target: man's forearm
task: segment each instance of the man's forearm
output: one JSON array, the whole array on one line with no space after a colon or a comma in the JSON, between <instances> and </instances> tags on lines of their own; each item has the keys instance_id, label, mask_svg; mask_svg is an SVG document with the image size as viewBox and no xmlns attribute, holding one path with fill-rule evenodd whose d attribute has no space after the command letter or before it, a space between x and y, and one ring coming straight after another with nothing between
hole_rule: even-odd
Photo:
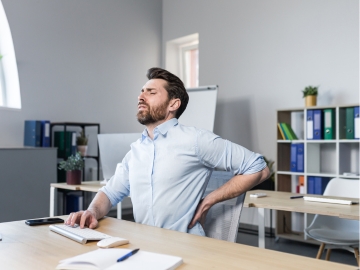
<instances>
[{"instance_id":1,"label":"man's forearm","mask_svg":"<svg viewBox=\"0 0 360 270\"><path fill-rule=\"evenodd\" d=\"M103 217L108 213L112 206L109 199L108 198L102 191L99 191L94 198L90 205L89 205L88 209L96 218L98 220Z\"/></svg>"},{"instance_id":2,"label":"man's forearm","mask_svg":"<svg viewBox=\"0 0 360 270\"><path fill-rule=\"evenodd\" d=\"M268 166L260 172L254 174L246 175L237 175L235 176L222 186L217 189L209 194L204 199L204 201L209 208L213 205L219 202L227 200L238 196L247 191L258 184L269 178L270 172Z\"/></svg>"}]
</instances>

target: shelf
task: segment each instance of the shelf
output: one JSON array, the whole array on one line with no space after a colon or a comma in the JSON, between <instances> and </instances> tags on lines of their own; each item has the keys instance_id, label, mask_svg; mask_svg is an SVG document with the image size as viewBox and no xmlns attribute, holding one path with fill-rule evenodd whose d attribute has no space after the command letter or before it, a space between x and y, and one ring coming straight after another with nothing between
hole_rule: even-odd
<instances>
[{"instance_id":1,"label":"shelf","mask_svg":"<svg viewBox=\"0 0 360 270\"><path fill-rule=\"evenodd\" d=\"M347 108L359 106L357 103L352 105L332 106L319 106L303 108L283 109L277 111L276 134L277 156L275 162L277 168L275 186L277 191L280 191L307 194L307 191L312 187L309 181L309 177L316 177L318 182L320 177L329 178L343 178L356 180L360 180L360 175L350 176L343 175L343 173L360 173L360 139L346 139L346 126L349 119L346 119ZM318 139L314 140L306 138L308 125L307 120L307 111L315 109L323 110L326 109L333 109L335 119L332 124L332 128L333 139ZM317 243L316 241L305 239L304 234L296 232L297 225L301 224L306 228L309 223L308 217L302 220L293 215L284 211L277 211L276 230L276 235L280 237L310 243ZM304 172L295 172L291 171L291 166L292 144L303 143L304 147L303 155L304 157ZM290 125L299 140L284 140L278 127L277 123L286 123ZM323 111L322 116L322 123L325 123L325 116ZM301 156L301 152L296 152L293 157ZM325 133L324 126L322 128L323 135Z\"/></svg>"}]
</instances>

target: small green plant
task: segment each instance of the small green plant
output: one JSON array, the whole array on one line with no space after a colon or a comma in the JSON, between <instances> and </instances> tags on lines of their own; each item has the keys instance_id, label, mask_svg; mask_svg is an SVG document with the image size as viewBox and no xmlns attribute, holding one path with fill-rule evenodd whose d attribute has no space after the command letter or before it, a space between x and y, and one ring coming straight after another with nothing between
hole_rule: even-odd
<instances>
[{"instance_id":1,"label":"small green plant","mask_svg":"<svg viewBox=\"0 0 360 270\"><path fill-rule=\"evenodd\" d=\"M67 160L61 161L58 168L66 171L81 170L83 169L84 165L84 160L83 160L81 155L80 152L78 152L74 155L69 156Z\"/></svg>"},{"instance_id":2,"label":"small green plant","mask_svg":"<svg viewBox=\"0 0 360 270\"><path fill-rule=\"evenodd\" d=\"M307 86L303 91L302 89L303 94L303 98L307 96L314 95L312 96L317 96L318 94L318 87L316 86Z\"/></svg>"},{"instance_id":3,"label":"small green plant","mask_svg":"<svg viewBox=\"0 0 360 270\"><path fill-rule=\"evenodd\" d=\"M77 137L76 141L77 145L87 145L88 141L88 137L86 136L84 131L83 130L80 132L80 136Z\"/></svg>"}]
</instances>

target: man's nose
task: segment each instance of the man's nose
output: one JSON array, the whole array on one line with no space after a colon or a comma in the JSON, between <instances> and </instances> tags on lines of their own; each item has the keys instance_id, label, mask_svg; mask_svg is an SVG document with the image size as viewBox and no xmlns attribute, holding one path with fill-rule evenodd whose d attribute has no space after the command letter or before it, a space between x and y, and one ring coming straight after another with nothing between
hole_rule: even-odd
<instances>
[{"instance_id":1,"label":"man's nose","mask_svg":"<svg viewBox=\"0 0 360 270\"><path fill-rule=\"evenodd\" d=\"M138 97L138 101L144 101L144 92L141 92L139 96Z\"/></svg>"}]
</instances>

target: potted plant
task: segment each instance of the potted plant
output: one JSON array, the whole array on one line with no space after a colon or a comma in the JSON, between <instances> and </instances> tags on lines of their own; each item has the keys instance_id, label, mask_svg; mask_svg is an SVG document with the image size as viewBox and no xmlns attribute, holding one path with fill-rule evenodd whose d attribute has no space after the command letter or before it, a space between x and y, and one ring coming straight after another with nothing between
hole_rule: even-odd
<instances>
[{"instance_id":1,"label":"potted plant","mask_svg":"<svg viewBox=\"0 0 360 270\"><path fill-rule=\"evenodd\" d=\"M76 140L77 145L77 149L81 154L83 157L86 156L87 150L88 138L85 134L84 130L83 129L80 133L80 137L79 135Z\"/></svg>"},{"instance_id":2,"label":"potted plant","mask_svg":"<svg viewBox=\"0 0 360 270\"><path fill-rule=\"evenodd\" d=\"M81 152L78 152L74 155L69 156L67 160L61 161L58 168L61 170L65 170L66 172L66 180L67 184L72 185L77 185L81 184L81 176L82 170L84 166L84 161L80 153Z\"/></svg>"},{"instance_id":3,"label":"potted plant","mask_svg":"<svg viewBox=\"0 0 360 270\"><path fill-rule=\"evenodd\" d=\"M305 106L308 107L312 106L316 106L317 97L318 93L318 87L314 86L307 86L303 91L302 89L303 94L303 98L305 98Z\"/></svg>"}]
</instances>

